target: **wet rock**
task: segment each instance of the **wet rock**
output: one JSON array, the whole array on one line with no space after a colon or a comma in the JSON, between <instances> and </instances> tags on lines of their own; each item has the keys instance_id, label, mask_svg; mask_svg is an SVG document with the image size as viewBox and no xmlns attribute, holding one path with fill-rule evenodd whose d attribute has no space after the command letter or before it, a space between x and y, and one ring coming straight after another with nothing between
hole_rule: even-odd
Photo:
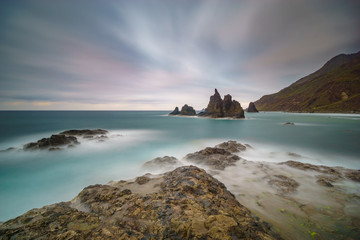
<instances>
[{"instance_id":1,"label":"wet rock","mask_svg":"<svg viewBox=\"0 0 360 240\"><path fill-rule=\"evenodd\" d=\"M235 100L232 100L232 99L231 95L226 95L223 101L217 89L215 89L215 93L214 95L210 97L210 100L207 107L203 112L199 113L199 116L217 118L227 117L234 118L244 118L244 112L240 104L240 103Z\"/></svg>"},{"instance_id":2,"label":"wet rock","mask_svg":"<svg viewBox=\"0 0 360 240\"><path fill-rule=\"evenodd\" d=\"M293 179L283 175L273 175L268 182L271 185L275 187L278 191L278 192L282 194L291 193L295 192L297 188L299 185L299 183Z\"/></svg>"},{"instance_id":3,"label":"wet rock","mask_svg":"<svg viewBox=\"0 0 360 240\"><path fill-rule=\"evenodd\" d=\"M291 152L288 152L287 155L293 157L297 158L301 158L302 156L299 154Z\"/></svg>"},{"instance_id":4,"label":"wet rock","mask_svg":"<svg viewBox=\"0 0 360 240\"><path fill-rule=\"evenodd\" d=\"M87 137L99 135L105 135L109 133L107 130L99 129L95 129L91 130L89 129L85 129L83 130L69 130L61 132L60 134L68 136L78 136Z\"/></svg>"},{"instance_id":5,"label":"wet rock","mask_svg":"<svg viewBox=\"0 0 360 240\"><path fill-rule=\"evenodd\" d=\"M322 176L317 176L318 180L316 181L317 183L318 184L325 187L333 187L333 184L330 182L333 182L333 180L327 176L321 175Z\"/></svg>"},{"instance_id":6,"label":"wet rock","mask_svg":"<svg viewBox=\"0 0 360 240\"><path fill-rule=\"evenodd\" d=\"M348 169L347 171L346 169L345 176L345 177L351 180L358 182L360 182L360 170L352 170Z\"/></svg>"},{"instance_id":7,"label":"wet rock","mask_svg":"<svg viewBox=\"0 0 360 240\"><path fill-rule=\"evenodd\" d=\"M220 170L224 170L226 166L233 166L240 158L239 156L235 155L228 151L222 148L218 148L216 147L214 148L208 147L198 152L187 154L185 157L185 159L191 162L202 165L206 165L212 168Z\"/></svg>"},{"instance_id":8,"label":"wet rock","mask_svg":"<svg viewBox=\"0 0 360 240\"><path fill-rule=\"evenodd\" d=\"M220 148L230 152L233 153L244 151L246 150L246 145L243 145L235 141L229 140L231 141L224 142L215 146L216 148Z\"/></svg>"},{"instance_id":9,"label":"wet rock","mask_svg":"<svg viewBox=\"0 0 360 240\"><path fill-rule=\"evenodd\" d=\"M174 107L176 108L170 113L168 114L171 115L176 115L180 114L179 108L178 107Z\"/></svg>"},{"instance_id":10,"label":"wet rock","mask_svg":"<svg viewBox=\"0 0 360 240\"><path fill-rule=\"evenodd\" d=\"M56 150L61 149L59 148L63 146L70 145L79 144L76 137L72 136L66 136L62 134L57 134L59 135L53 135L49 138L44 138L36 142L32 142L25 145L24 145L23 149L26 150L35 150L39 149L42 150L46 149L51 150Z\"/></svg>"},{"instance_id":11,"label":"wet rock","mask_svg":"<svg viewBox=\"0 0 360 240\"><path fill-rule=\"evenodd\" d=\"M10 147L4 150L0 150L0 154L2 152L11 152L16 150L16 148L12 147Z\"/></svg>"},{"instance_id":12,"label":"wet rock","mask_svg":"<svg viewBox=\"0 0 360 240\"><path fill-rule=\"evenodd\" d=\"M291 122L287 122L282 125L295 125L295 123Z\"/></svg>"},{"instance_id":13,"label":"wet rock","mask_svg":"<svg viewBox=\"0 0 360 240\"><path fill-rule=\"evenodd\" d=\"M303 163L295 161L287 161L279 164L289 165L288 166L302 170L309 171L307 170L315 171L320 173L324 173L330 175L335 176L340 179L341 178L343 177L342 170L344 169L340 167L331 167L320 165L315 165L307 163Z\"/></svg>"},{"instance_id":14,"label":"wet rock","mask_svg":"<svg viewBox=\"0 0 360 240\"><path fill-rule=\"evenodd\" d=\"M196 115L196 111L192 108L194 107L188 106L186 103L182 108L179 114L179 115L192 116Z\"/></svg>"},{"instance_id":15,"label":"wet rock","mask_svg":"<svg viewBox=\"0 0 360 240\"><path fill-rule=\"evenodd\" d=\"M192 166L178 168L155 179L152 178L142 186L151 186L153 181L162 181L157 192L142 195L123 188L107 185L95 185L86 187L72 202L60 203L33 210L0 225L0 239L256 239L263 240L281 239L272 229L270 225L252 216L251 212L239 203L223 184L199 168Z\"/></svg>"},{"instance_id":16,"label":"wet rock","mask_svg":"<svg viewBox=\"0 0 360 240\"><path fill-rule=\"evenodd\" d=\"M62 134L63 134L67 136L74 136L81 137L85 139L91 140L95 140L98 142L103 142L108 138L107 134L110 133L106 130L100 129L92 129L94 130L89 129L85 129L83 130L69 130L59 133Z\"/></svg>"},{"instance_id":17,"label":"wet rock","mask_svg":"<svg viewBox=\"0 0 360 240\"><path fill-rule=\"evenodd\" d=\"M135 181L137 183L140 185L146 184L146 183L150 181L150 178L146 176L140 176L142 177L137 177Z\"/></svg>"},{"instance_id":18,"label":"wet rock","mask_svg":"<svg viewBox=\"0 0 360 240\"><path fill-rule=\"evenodd\" d=\"M258 111L254 103L252 102L250 102L248 108L247 107L247 112L258 112Z\"/></svg>"},{"instance_id":19,"label":"wet rock","mask_svg":"<svg viewBox=\"0 0 360 240\"><path fill-rule=\"evenodd\" d=\"M155 168L164 167L170 167L180 165L180 161L176 158L172 156L166 156L162 157L158 157L149 161L145 162L143 165L144 168L155 169Z\"/></svg>"}]
</instances>

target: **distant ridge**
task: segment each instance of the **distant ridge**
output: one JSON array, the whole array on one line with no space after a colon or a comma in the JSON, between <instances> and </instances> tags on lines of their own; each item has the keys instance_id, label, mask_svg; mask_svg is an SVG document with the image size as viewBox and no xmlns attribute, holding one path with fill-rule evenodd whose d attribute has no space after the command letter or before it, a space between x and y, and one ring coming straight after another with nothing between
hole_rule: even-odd
<instances>
[{"instance_id":1,"label":"distant ridge","mask_svg":"<svg viewBox=\"0 0 360 240\"><path fill-rule=\"evenodd\" d=\"M302 112L337 112L341 113L360 112L360 52L353 54L341 54L334 57L330 60L321 68L315 72L307 76L300 79L294 83L276 93L264 96L255 102L258 110L263 111L279 111Z\"/></svg>"}]
</instances>

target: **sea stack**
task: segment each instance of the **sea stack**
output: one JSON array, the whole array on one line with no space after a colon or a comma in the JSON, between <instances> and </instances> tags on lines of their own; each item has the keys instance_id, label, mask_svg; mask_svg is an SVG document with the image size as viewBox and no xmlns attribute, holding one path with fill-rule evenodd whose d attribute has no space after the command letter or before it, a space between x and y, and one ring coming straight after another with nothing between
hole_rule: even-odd
<instances>
[{"instance_id":1,"label":"sea stack","mask_svg":"<svg viewBox=\"0 0 360 240\"><path fill-rule=\"evenodd\" d=\"M180 112L177 106L171 113L168 114L171 115L176 115L180 114Z\"/></svg>"},{"instance_id":2,"label":"sea stack","mask_svg":"<svg viewBox=\"0 0 360 240\"><path fill-rule=\"evenodd\" d=\"M180 115L191 116L197 115L196 114L196 112L193 107L189 106L186 103L182 108L180 112Z\"/></svg>"},{"instance_id":3,"label":"sea stack","mask_svg":"<svg viewBox=\"0 0 360 240\"><path fill-rule=\"evenodd\" d=\"M254 103L252 102L250 102L248 107L247 112L258 112L258 111Z\"/></svg>"},{"instance_id":4,"label":"sea stack","mask_svg":"<svg viewBox=\"0 0 360 240\"><path fill-rule=\"evenodd\" d=\"M178 107L177 107L170 113L168 114L171 115L179 115L188 116L192 116L196 115L196 112L193 107L189 106L186 103L181 109L181 110L180 112Z\"/></svg>"},{"instance_id":5,"label":"sea stack","mask_svg":"<svg viewBox=\"0 0 360 240\"><path fill-rule=\"evenodd\" d=\"M223 101L217 89L215 89L215 93L214 95L210 97L210 100L206 109L201 113L199 113L199 116L217 118L229 117L230 118L244 118L244 111L241 106L240 103L235 100L232 100L232 96L229 94L225 96Z\"/></svg>"}]
</instances>

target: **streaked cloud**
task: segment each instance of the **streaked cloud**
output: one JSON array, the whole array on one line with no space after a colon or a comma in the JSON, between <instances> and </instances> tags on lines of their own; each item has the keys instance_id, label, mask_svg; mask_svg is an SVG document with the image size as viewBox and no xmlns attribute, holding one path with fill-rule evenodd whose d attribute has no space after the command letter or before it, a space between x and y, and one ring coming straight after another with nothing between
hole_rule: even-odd
<instances>
[{"instance_id":1,"label":"streaked cloud","mask_svg":"<svg viewBox=\"0 0 360 240\"><path fill-rule=\"evenodd\" d=\"M262 96L276 91L317 69L336 54L360 51L360 2L348 0L301 0L296 1L274 0L238 1L234 0L202 1L178 0L90 1L13 1L7 0L2 2L0 13L0 109L107 109L111 110L168 109L187 103L198 109L205 107L215 87L223 94L229 93L244 105Z\"/></svg>"}]
</instances>

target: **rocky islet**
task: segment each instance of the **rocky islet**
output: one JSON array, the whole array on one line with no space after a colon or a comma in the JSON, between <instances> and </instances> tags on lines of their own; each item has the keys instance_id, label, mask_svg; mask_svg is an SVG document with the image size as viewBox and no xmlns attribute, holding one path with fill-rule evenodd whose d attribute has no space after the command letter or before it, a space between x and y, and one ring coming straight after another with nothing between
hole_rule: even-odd
<instances>
[{"instance_id":1,"label":"rocky islet","mask_svg":"<svg viewBox=\"0 0 360 240\"><path fill-rule=\"evenodd\" d=\"M60 150L66 147L73 147L81 143L78 138L82 138L87 139L102 141L107 138L108 131L101 129L92 129L94 130L88 129L78 130L72 129L74 130L69 130L61 132L58 134L54 134L47 138L43 138L35 142L31 142L26 144L22 147L22 150L47 150L51 151L56 150ZM11 148L2 151L12 151L17 148Z\"/></svg>"},{"instance_id":2,"label":"rocky islet","mask_svg":"<svg viewBox=\"0 0 360 240\"><path fill-rule=\"evenodd\" d=\"M244 111L241 106L241 105L237 100L232 100L232 96L229 94L224 96L223 100L216 88L213 96L211 96L207 108L197 114L197 116L201 117L220 118L244 118ZM185 104L182 108L180 112L177 106L169 115L175 115L192 116L196 115L196 111L191 107Z\"/></svg>"}]
</instances>

